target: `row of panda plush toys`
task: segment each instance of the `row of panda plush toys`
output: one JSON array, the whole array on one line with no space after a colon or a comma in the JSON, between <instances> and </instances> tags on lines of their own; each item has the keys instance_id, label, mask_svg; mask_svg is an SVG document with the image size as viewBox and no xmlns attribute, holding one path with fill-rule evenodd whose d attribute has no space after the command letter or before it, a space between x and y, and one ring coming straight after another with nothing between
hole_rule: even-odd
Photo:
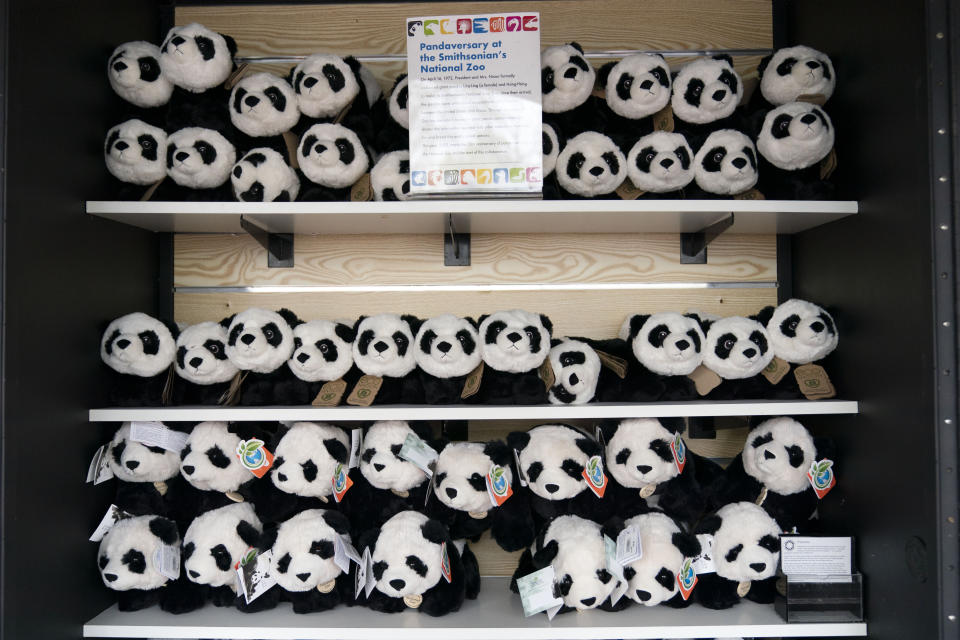
<instances>
[{"instance_id":1,"label":"row of panda plush toys","mask_svg":"<svg viewBox=\"0 0 960 640\"><path fill-rule=\"evenodd\" d=\"M497 545L508 551L523 550L512 581L551 566L554 575L553 596L563 601L561 610L620 610L630 605L683 607L694 601L713 609L729 608L744 598L768 604L775 596L781 532L818 530L817 503L834 485L830 441L816 439L796 420L782 416L759 423L748 434L744 448L726 469L686 449L683 419L628 419L600 423L594 435L565 424L544 424L487 443L434 440L423 425L383 420L351 432L327 423L170 423L146 439L135 424L124 423L106 446L102 460L117 481L115 522L99 542L98 565L105 586L116 591L121 611L156 605L175 614L192 611L208 602L254 613L287 601L298 614L354 604L389 613L413 608L434 617L450 613L480 592L478 563L468 544L489 530ZM641 556L620 564L609 559L604 538L616 541L623 532L640 540ZM272 452L272 464L256 475L241 460L251 452L250 443ZM240 585L236 568L255 555L251 585L269 581L252 602L244 596L254 588ZM433 450L426 459L405 453L413 441L417 451Z\"/></svg>"},{"instance_id":2,"label":"row of panda plush toys","mask_svg":"<svg viewBox=\"0 0 960 640\"><path fill-rule=\"evenodd\" d=\"M234 65L234 40L196 23L172 28L160 47L140 40L118 46L107 63L109 82L133 117L107 131L104 160L110 173L122 183L112 195L124 199L277 201L404 200L409 196L409 144L406 75L398 76L387 98L371 73L352 57L314 53L292 68L285 79L267 72L245 74ZM804 45L781 49L761 61L759 90L741 107L744 85L728 55L698 58L672 74L662 55L637 53L594 70L577 43L547 48L541 55L544 198L727 198L831 199L834 189L828 178L836 164L833 122L822 106L834 92L835 73L829 57Z\"/></svg>"}]
</instances>

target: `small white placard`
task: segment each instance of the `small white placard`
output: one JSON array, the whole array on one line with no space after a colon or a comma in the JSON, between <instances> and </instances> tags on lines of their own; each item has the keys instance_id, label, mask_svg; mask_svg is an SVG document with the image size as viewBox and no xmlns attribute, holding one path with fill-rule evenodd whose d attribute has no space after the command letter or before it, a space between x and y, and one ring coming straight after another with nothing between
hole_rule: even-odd
<instances>
[{"instance_id":1,"label":"small white placard","mask_svg":"<svg viewBox=\"0 0 960 640\"><path fill-rule=\"evenodd\" d=\"M343 573L349 574L351 560L359 565L361 561L361 557L349 540L343 535L337 535L334 540L335 551L334 558L335 564L340 568Z\"/></svg>"},{"instance_id":2,"label":"small white placard","mask_svg":"<svg viewBox=\"0 0 960 640\"><path fill-rule=\"evenodd\" d=\"M88 468L86 483L92 482L96 485L111 479L115 476L109 467L107 453L109 449L109 445L102 445L95 453Z\"/></svg>"},{"instance_id":3,"label":"small white placard","mask_svg":"<svg viewBox=\"0 0 960 640\"><path fill-rule=\"evenodd\" d=\"M361 592L364 592L367 580L367 568L370 563L370 554L369 547L365 548L360 560L355 577L355 600L359 600Z\"/></svg>"},{"instance_id":4,"label":"small white placard","mask_svg":"<svg viewBox=\"0 0 960 640\"><path fill-rule=\"evenodd\" d=\"M175 580L179 578L180 574L180 550L179 546L162 544L155 553L154 560L159 573L170 580Z\"/></svg>"},{"instance_id":5,"label":"small white placard","mask_svg":"<svg viewBox=\"0 0 960 640\"><path fill-rule=\"evenodd\" d=\"M353 429L351 432L351 447L348 468L356 468L359 463L359 457L362 445L363 436L362 429Z\"/></svg>"},{"instance_id":6,"label":"small white placard","mask_svg":"<svg viewBox=\"0 0 960 640\"><path fill-rule=\"evenodd\" d=\"M554 596L554 588L555 574L553 566L549 566L517 579L517 585L526 618L544 611L548 612L548 617L552 618L548 610L555 608L558 610L564 604L562 599Z\"/></svg>"},{"instance_id":7,"label":"small white placard","mask_svg":"<svg viewBox=\"0 0 960 640\"><path fill-rule=\"evenodd\" d=\"M832 582L848 580L852 570L852 537L781 536L781 565L783 573L788 576L803 576L804 581L813 582Z\"/></svg>"},{"instance_id":8,"label":"small white placard","mask_svg":"<svg viewBox=\"0 0 960 640\"><path fill-rule=\"evenodd\" d=\"M412 463L422 470L428 477L432 478L433 474L433 469L439 456L438 452L436 451L420 438L414 434L410 433L406 437L398 456Z\"/></svg>"},{"instance_id":9,"label":"small white placard","mask_svg":"<svg viewBox=\"0 0 960 640\"><path fill-rule=\"evenodd\" d=\"M188 438L188 434L172 430L159 422L135 422L131 422L130 439L148 446L158 446L166 450L178 453L185 447Z\"/></svg>"},{"instance_id":10,"label":"small white placard","mask_svg":"<svg viewBox=\"0 0 960 640\"><path fill-rule=\"evenodd\" d=\"M88 539L93 542L100 542L110 529L120 520L132 517L132 515L122 510L114 504L111 504L95 531Z\"/></svg>"},{"instance_id":11,"label":"small white placard","mask_svg":"<svg viewBox=\"0 0 960 640\"><path fill-rule=\"evenodd\" d=\"M364 588L365 595L369 597L376 584L376 580L373 574L373 565L372 554L369 549L369 548L365 549L363 561L367 578Z\"/></svg>"},{"instance_id":12,"label":"small white placard","mask_svg":"<svg viewBox=\"0 0 960 640\"><path fill-rule=\"evenodd\" d=\"M640 559L643 553L640 528L632 526L623 529L618 536L616 543L616 557L617 561L621 566L625 566Z\"/></svg>"},{"instance_id":13,"label":"small white placard","mask_svg":"<svg viewBox=\"0 0 960 640\"><path fill-rule=\"evenodd\" d=\"M698 534L697 538L701 546L701 553L693 561L692 566L696 574L716 573L716 566L713 558L714 536L710 534Z\"/></svg>"}]
</instances>

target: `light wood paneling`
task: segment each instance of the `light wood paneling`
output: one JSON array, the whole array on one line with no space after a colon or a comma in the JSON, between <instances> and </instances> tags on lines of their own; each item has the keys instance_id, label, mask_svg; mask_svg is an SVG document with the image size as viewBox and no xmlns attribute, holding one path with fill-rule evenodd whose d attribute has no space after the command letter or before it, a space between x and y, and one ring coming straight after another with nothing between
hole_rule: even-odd
<instances>
[{"instance_id":1,"label":"light wood paneling","mask_svg":"<svg viewBox=\"0 0 960 640\"><path fill-rule=\"evenodd\" d=\"M500 576L511 577L517 565L522 551L508 552L500 548L492 538L488 530L482 536L480 540L474 543L468 542L478 561L481 576Z\"/></svg>"}]
</instances>

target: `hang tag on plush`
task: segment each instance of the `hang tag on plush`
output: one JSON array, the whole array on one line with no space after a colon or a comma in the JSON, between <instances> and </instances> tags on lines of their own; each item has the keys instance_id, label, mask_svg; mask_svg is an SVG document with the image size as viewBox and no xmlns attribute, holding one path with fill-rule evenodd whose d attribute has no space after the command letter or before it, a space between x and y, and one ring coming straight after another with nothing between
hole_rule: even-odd
<instances>
[{"instance_id":1,"label":"hang tag on plush","mask_svg":"<svg viewBox=\"0 0 960 640\"><path fill-rule=\"evenodd\" d=\"M246 63L241 63L226 79L223 84L223 88L228 92L232 90L232 89L246 73L249 65Z\"/></svg>"},{"instance_id":2,"label":"hang tag on plush","mask_svg":"<svg viewBox=\"0 0 960 640\"><path fill-rule=\"evenodd\" d=\"M424 501L424 507L426 507L429 502L430 498L433 493L435 489L436 474L430 476L425 494Z\"/></svg>"},{"instance_id":3,"label":"hang tag on plush","mask_svg":"<svg viewBox=\"0 0 960 640\"><path fill-rule=\"evenodd\" d=\"M373 200L374 196L369 173L364 173L351 188L350 195L350 200L354 202L364 202Z\"/></svg>"},{"instance_id":4,"label":"hang tag on plush","mask_svg":"<svg viewBox=\"0 0 960 640\"><path fill-rule=\"evenodd\" d=\"M614 192L623 200L634 200L646 193L646 191L636 186L629 177L626 177L620 185Z\"/></svg>"},{"instance_id":5,"label":"hang tag on plush","mask_svg":"<svg viewBox=\"0 0 960 640\"><path fill-rule=\"evenodd\" d=\"M442 575L448 584L452 582L452 569L446 542L440 544L440 567Z\"/></svg>"},{"instance_id":6,"label":"hang tag on plush","mask_svg":"<svg viewBox=\"0 0 960 640\"><path fill-rule=\"evenodd\" d=\"M239 401L240 391L249 371L244 370L237 373L231 380L229 388L218 400L218 404L222 406L231 406L236 405Z\"/></svg>"},{"instance_id":7,"label":"hang tag on plush","mask_svg":"<svg viewBox=\"0 0 960 640\"><path fill-rule=\"evenodd\" d=\"M590 458L582 473L582 475L587 482L589 488L598 498L602 498L606 489L608 481L603 469L602 459L598 454Z\"/></svg>"},{"instance_id":8,"label":"hang tag on plush","mask_svg":"<svg viewBox=\"0 0 960 640\"><path fill-rule=\"evenodd\" d=\"M115 505L111 504L95 531L88 539L92 542L100 542L107 533L115 524L121 520L133 517L131 514L121 509Z\"/></svg>"},{"instance_id":9,"label":"hang tag on plush","mask_svg":"<svg viewBox=\"0 0 960 640\"><path fill-rule=\"evenodd\" d=\"M658 483L652 483L643 486L640 490L639 494L641 498L645 500L649 498L654 495L658 487Z\"/></svg>"},{"instance_id":10,"label":"hang tag on plush","mask_svg":"<svg viewBox=\"0 0 960 640\"><path fill-rule=\"evenodd\" d=\"M625 594L629 587L628 581L624 580L619 580L615 586L609 597L611 605L612 606L616 605Z\"/></svg>"},{"instance_id":11,"label":"hang tag on plush","mask_svg":"<svg viewBox=\"0 0 960 640\"><path fill-rule=\"evenodd\" d=\"M135 421L130 423L130 439L148 446L156 446L172 452L179 453L185 446L188 438L188 434L170 429L162 423L154 421L148 422Z\"/></svg>"},{"instance_id":12,"label":"hang tag on plush","mask_svg":"<svg viewBox=\"0 0 960 640\"><path fill-rule=\"evenodd\" d=\"M267 550L260 552L256 549L250 549L240 562L240 566L236 568L238 592L242 594L246 603L248 605L276 584L276 579L271 575L270 570L272 559L272 550Z\"/></svg>"},{"instance_id":13,"label":"hang tag on plush","mask_svg":"<svg viewBox=\"0 0 960 640\"><path fill-rule=\"evenodd\" d=\"M513 492L512 488L506 477L505 468L493 463L486 475L486 485L492 506L498 507L508 500L512 496Z\"/></svg>"},{"instance_id":14,"label":"hang tag on plush","mask_svg":"<svg viewBox=\"0 0 960 640\"><path fill-rule=\"evenodd\" d=\"M539 570L517 579L517 588L519 592L525 617L529 617L538 613L543 612L555 607L559 610L563 604L563 600L554 594L555 573L552 565Z\"/></svg>"},{"instance_id":15,"label":"hang tag on plush","mask_svg":"<svg viewBox=\"0 0 960 640\"><path fill-rule=\"evenodd\" d=\"M354 562L359 565L362 560L360 555L347 537L339 533L334 539L334 561L344 574L349 574L350 568L350 562Z\"/></svg>"},{"instance_id":16,"label":"hang tag on plush","mask_svg":"<svg viewBox=\"0 0 960 640\"><path fill-rule=\"evenodd\" d=\"M697 393L701 396L705 396L710 393L713 389L720 385L722 381L721 377L703 365L700 365L692 372L687 376L694 382Z\"/></svg>"},{"instance_id":17,"label":"hang tag on plush","mask_svg":"<svg viewBox=\"0 0 960 640\"><path fill-rule=\"evenodd\" d=\"M342 378L335 380L326 382L321 388L312 402L312 406L333 407L338 406L347 388L347 383Z\"/></svg>"},{"instance_id":18,"label":"hang tag on plush","mask_svg":"<svg viewBox=\"0 0 960 640\"><path fill-rule=\"evenodd\" d=\"M821 499L829 493L836 484L836 479L832 467L834 462L829 459L823 459L821 460L812 462L807 474L808 481L815 492L818 499Z\"/></svg>"},{"instance_id":19,"label":"hang tag on plush","mask_svg":"<svg viewBox=\"0 0 960 640\"><path fill-rule=\"evenodd\" d=\"M540 366L538 370L538 373L545 386L545 390L548 392L554 384L556 379L550 360L547 357Z\"/></svg>"},{"instance_id":20,"label":"hang tag on plush","mask_svg":"<svg viewBox=\"0 0 960 640\"><path fill-rule=\"evenodd\" d=\"M760 493L754 503L758 506L762 506L766 499L768 494L768 488L766 486L762 487L762 488Z\"/></svg>"},{"instance_id":21,"label":"hang tag on plush","mask_svg":"<svg viewBox=\"0 0 960 640\"><path fill-rule=\"evenodd\" d=\"M349 489L353 486L353 482L349 476L348 467L338 462L332 480L332 485L334 500L338 503L342 501L343 497Z\"/></svg>"},{"instance_id":22,"label":"hang tag on plush","mask_svg":"<svg viewBox=\"0 0 960 640\"><path fill-rule=\"evenodd\" d=\"M666 106L652 116L654 131L658 131L673 132L675 129L675 124L672 106L668 101Z\"/></svg>"},{"instance_id":23,"label":"hang tag on plush","mask_svg":"<svg viewBox=\"0 0 960 640\"><path fill-rule=\"evenodd\" d=\"M352 101L345 106L344 106L334 119L333 122L335 124L340 124L348 114L353 106L353 101Z\"/></svg>"},{"instance_id":24,"label":"hang tag on plush","mask_svg":"<svg viewBox=\"0 0 960 640\"><path fill-rule=\"evenodd\" d=\"M369 406L373 403L378 392L383 382L382 378L378 376L368 375L364 375L359 379L351 393L346 400L347 404L354 406Z\"/></svg>"},{"instance_id":25,"label":"hang tag on plush","mask_svg":"<svg viewBox=\"0 0 960 640\"><path fill-rule=\"evenodd\" d=\"M249 440L243 440L237 445L236 454L242 466L261 479L269 470L272 466L274 461L274 456L266 447L264 442L256 437Z\"/></svg>"},{"instance_id":26,"label":"hang tag on plush","mask_svg":"<svg viewBox=\"0 0 960 640\"><path fill-rule=\"evenodd\" d=\"M159 573L170 580L177 580L180 575L180 547L176 545L161 544L154 554L154 563Z\"/></svg>"},{"instance_id":27,"label":"hang tag on plush","mask_svg":"<svg viewBox=\"0 0 960 640\"><path fill-rule=\"evenodd\" d=\"M808 364L795 368L794 374L799 386L801 393L809 400L815 400L835 397L836 393L835 389L826 372L820 365L812 364Z\"/></svg>"},{"instance_id":28,"label":"hang tag on plush","mask_svg":"<svg viewBox=\"0 0 960 640\"><path fill-rule=\"evenodd\" d=\"M170 401L175 377L174 368L174 363L171 363L167 370L167 376L161 397L161 404L164 406L170 405Z\"/></svg>"},{"instance_id":29,"label":"hang tag on plush","mask_svg":"<svg viewBox=\"0 0 960 640\"><path fill-rule=\"evenodd\" d=\"M484 368L484 364L482 360L472 372L466 376L463 389L460 395L461 399L466 399L476 394L480 389Z\"/></svg>"},{"instance_id":30,"label":"hang tag on plush","mask_svg":"<svg viewBox=\"0 0 960 640\"><path fill-rule=\"evenodd\" d=\"M352 469L357 467L359 463L359 456L362 448L363 436L363 431L359 428L351 430L351 448L348 466Z\"/></svg>"},{"instance_id":31,"label":"hang tag on plush","mask_svg":"<svg viewBox=\"0 0 960 640\"><path fill-rule=\"evenodd\" d=\"M701 553L692 560L692 567L696 574L700 575L716 572L716 565L713 558L714 536L710 534L697 534L697 538L701 546Z\"/></svg>"},{"instance_id":32,"label":"hang tag on plush","mask_svg":"<svg viewBox=\"0 0 960 640\"><path fill-rule=\"evenodd\" d=\"M685 467L687 454L685 443L678 432L670 443L670 447L674 462L677 469L678 473L682 473Z\"/></svg>"},{"instance_id":33,"label":"hang tag on plush","mask_svg":"<svg viewBox=\"0 0 960 640\"><path fill-rule=\"evenodd\" d=\"M624 379L628 370L628 362L624 359L599 350L595 350L603 366L614 372L619 378Z\"/></svg>"},{"instance_id":34,"label":"hang tag on plush","mask_svg":"<svg viewBox=\"0 0 960 640\"><path fill-rule=\"evenodd\" d=\"M616 543L616 560L622 567L641 559L643 554L641 535L640 529L634 526L630 526L623 529L618 535Z\"/></svg>"},{"instance_id":35,"label":"hang tag on plush","mask_svg":"<svg viewBox=\"0 0 960 640\"><path fill-rule=\"evenodd\" d=\"M418 609L422 604L423 600L423 596L420 594L409 594L403 597L404 604L412 609Z\"/></svg>"},{"instance_id":36,"label":"hang tag on plush","mask_svg":"<svg viewBox=\"0 0 960 640\"><path fill-rule=\"evenodd\" d=\"M828 154L820 163L820 178L823 180L829 179L837 168L838 164L837 156L835 148L832 148Z\"/></svg>"},{"instance_id":37,"label":"hang tag on plush","mask_svg":"<svg viewBox=\"0 0 960 640\"><path fill-rule=\"evenodd\" d=\"M773 385L777 385L790 370L790 365L784 360L776 356L775 356L767 366L762 370L761 374Z\"/></svg>"},{"instance_id":38,"label":"hang tag on plush","mask_svg":"<svg viewBox=\"0 0 960 640\"><path fill-rule=\"evenodd\" d=\"M739 597L743 598L748 594L751 588L752 583L748 580L739 582L736 590Z\"/></svg>"},{"instance_id":39,"label":"hang tag on plush","mask_svg":"<svg viewBox=\"0 0 960 640\"><path fill-rule=\"evenodd\" d=\"M367 569L369 565L370 557L369 547L364 549L364 551L360 558L355 576L355 600L359 600L362 592L364 594L368 575Z\"/></svg>"},{"instance_id":40,"label":"hang tag on plush","mask_svg":"<svg viewBox=\"0 0 960 640\"><path fill-rule=\"evenodd\" d=\"M399 457L412 463L419 468L426 474L428 478L432 478L436 462L439 456L438 452L416 435L412 433L408 433L399 453Z\"/></svg>"},{"instance_id":41,"label":"hang tag on plush","mask_svg":"<svg viewBox=\"0 0 960 640\"><path fill-rule=\"evenodd\" d=\"M591 93L591 95L605 101L606 99L606 91L604 86L598 83L594 87Z\"/></svg>"},{"instance_id":42,"label":"hang tag on plush","mask_svg":"<svg viewBox=\"0 0 960 640\"><path fill-rule=\"evenodd\" d=\"M677 583L681 594L684 601L688 600L692 592L698 581L697 575L691 559L687 558L684 562L683 566L676 576Z\"/></svg>"},{"instance_id":43,"label":"hang tag on plush","mask_svg":"<svg viewBox=\"0 0 960 640\"><path fill-rule=\"evenodd\" d=\"M617 559L617 543L607 535L603 535L605 558L605 564L606 568L613 576L619 580L625 580L623 571L624 567Z\"/></svg>"},{"instance_id":44,"label":"hang tag on plush","mask_svg":"<svg viewBox=\"0 0 960 640\"><path fill-rule=\"evenodd\" d=\"M813 104L820 106L824 105L827 99L825 95L821 93L815 94L802 94L797 97L795 101L801 102L805 102Z\"/></svg>"},{"instance_id":45,"label":"hang tag on plush","mask_svg":"<svg viewBox=\"0 0 960 640\"><path fill-rule=\"evenodd\" d=\"M108 464L107 452L110 445L102 445L95 453L88 468L86 483L92 482L96 485L111 479L115 476L114 475Z\"/></svg>"},{"instance_id":46,"label":"hang tag on plush","mask_svg":"<svg viewBox=\"0 0 960 640\"><path fill-rule=\"evenodd\" d=\"M519 455L516 449L514 448L513 453L515 460L516 468L518 472L518 476L521 486L524 487L528 486L528 482L519 460Z\"/></svg>"},{"instance_id":47,"label":"hang tag on plush","mask_svg":"<svg viewBox=\"0 0 960 640\"><path fill-rule=\"evenodd\" d=\"M148 187L141 197L139 201L149 201L153 196L159 187L164 181L167 178L165 177L159 180Z\"/></svg>"},{"instance_id":48,"label":"hang tag on plush","mask_svg":"<svg viewBox=\"0 0 960 640\"><path fill-rule=\"evenodd\" d=\"M595 438L601 447L605 449L605 439L601 428L598 424L595 428Z\"/></svg>"},{"instance_id":49,"label":"hang tag on plush","mask_svg":"<svg viewBox=\"0 0 960 640\"><path fill-rule=\"evenodd\" d=\"M733 196L733 199L738 200L765 200L765 196L759 190L755 188Z\"/></svg>"}]
</instances>

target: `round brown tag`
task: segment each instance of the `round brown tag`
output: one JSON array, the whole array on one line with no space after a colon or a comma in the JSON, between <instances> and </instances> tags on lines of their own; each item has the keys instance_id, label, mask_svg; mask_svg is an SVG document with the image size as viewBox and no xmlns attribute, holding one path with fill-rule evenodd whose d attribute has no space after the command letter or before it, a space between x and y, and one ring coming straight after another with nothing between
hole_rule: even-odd
<instances>
[{"instance_id":1,"label":"round brown tag","mask_svg":"<svg viewBox=\"0 0 960 640\"><path fill-rule=\"evenodd\" d=\"M392 492L399 497L404 498L410 497L409 496L409 491L403 491L392 489L391 490Z\"/></svg>"},{"instance_id":2,"label":"round brown tag","mask_svg":"<svg viewBox=\"0 0 960 640\"><path fill-rule=\"evenodd\" d=\"M237 492L233 491L224 493L227 497L234 502L241 503L245 501L244 497Z\"/></svg>"},{"instance_id":3,"label":"round brown tag","mask_svg":"<svg viewBox=\"0 0 960 640\"><path fill-rule=\"evenodd\" d=\"M467 514L474 519L481 520L487 517L488 513L486 510L481 512L477 511L472 511Z\"/></svg>"},{"instance_id":4,"label":"round brown tag","mask_svg":"<svg viewBox=\"0 0 960 640\"><path fill-rule=\"evenodd\" d=\"M648 498L654 494L657 488L657 484L648 484L641 488L640 493L640 497L644 499Z\"/></svg>"},{"instance_id":5,"label":"round brown tag","mask_svg":"<svg viewBox=\"0 0 960 640\"><path fill-rule=\"evenodd\" d=\"M755 505L762 506L768 494L768 490L767 487L763 487L762 491L756 500Z\"/></svg>"},{"instance_id":6,"label":"round brown tag","mask_svg":"<svg viewBox=\"0 0 960 640\"><path fill-rule=\"evenodd\" d=\"M420 607L423 600L423 596L419 594L413 594L404 596L403 600L406 605L411 608L415 609Z\"/></svg>"},{"instance_id":7,"label":"round brown tag","mask_svg":"<svg viewBox=\"0 0 960 640\"><path fill-rule=\"evenodd\" d=\"M167 493L168 487L165 481L158 481L153 483L154 486L160 495L163 496Z\"/></svg>"},{"instance_id":8,"label":"round brown tag","mask_svg":"<svg viewBox=\"0 0 960 640\"><path fill-rule=\"evenodd\" d=\"M325 593L323 594L330 593L334 589L335 585L335 581L336 580L332 579L327 582L317 585L317 590L321 593Z\"/></svg>"},{"instance_id":9,"label":"round brown tag","mask_svg":"<svg viewBox=\"0 0 960 640\"><path fill-rule=\"evenodd\" d=\"M751 581L742 581L738 583L737 592L738 596L742 598L746 596L750 590L751 586Z\"/></svg>"}]
</instances>

